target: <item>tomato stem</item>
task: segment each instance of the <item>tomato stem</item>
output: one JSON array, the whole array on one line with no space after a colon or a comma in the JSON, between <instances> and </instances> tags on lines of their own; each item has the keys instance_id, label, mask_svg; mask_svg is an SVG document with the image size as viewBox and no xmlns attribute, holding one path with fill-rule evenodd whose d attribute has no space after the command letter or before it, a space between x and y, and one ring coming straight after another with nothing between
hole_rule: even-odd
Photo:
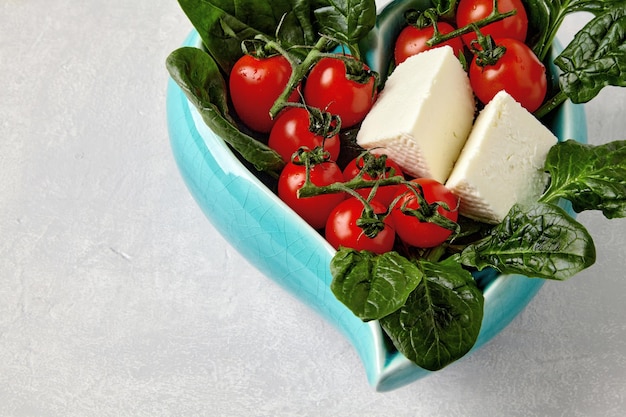
<instances>
[{"instance_id":1,"label":"tomato stem","mask_svg":"<svg viewBox=\"0 0 626 417\"><path fill-rule=\"evenodd\" d=\"M398 175L393 177L374 180L364 180L358 176L347 182L339 182L323 186L317 186L313 184L305 184L298 192L298 198L311 197L326 194L341 192L347 192L353 195L358 193L352 193L352 191L363 188L371 188L377 185L379 186L398 185L408 182L403 177Z\"/></svg>"},{"instance_id":2,"label":"tomato stem","mask_svg":"<svg viewBox=\"0 0 626 417\"><path fill-rule=\"evenodd\" d=\"M310 168L311 166L310 159L305 156L306 174L305 184L297 191L297 198L313 197L317 195L344 192L356 198L363 205L363 209L359 218L356 222L356 225L363 230L363 234L369 238L373 239L386 227L384 220L389 214L389 210L383 213L376 213L368 200L355 191L357 187L360 188L365 185L372 186L374 189L379 186L378 181L352 180L347 183L338 182L325 186L316 186L310 179Z\"/></svg>"},{"instance_id":3,"label":"tomato stem","mask_svg":"<svg viewBox=\"0 0 626 417\"><path fill-rule=\"evenodd\" d=\"M254 39L260 39L266 42L267 46L281 53L289 62L292 68L291 75L285 88L274 103L270 110L270 118L274 118L289 104L289 98L294 90L298 87L316 63L323 58L330 57L342 59L346 67L346 77L351 80L361 83L365 83L373 76L375 80L374 86L372 94L375 94L379 81L379 75L375 72L364 68L363 64L359 57L358 49L354 50L354 46L347 45L353 55L340 54L325 52L335 41L322 35L317 42L309 51L303 60L299 62L290 54L277 42L267 38L265 35L260 34ZM338 128L340 128L339 122L339 118L337 117Z\"/></svg>"},{"instance_id":4,"label":"tomato stem","mask_svg":"<svg viewBox=\"0 0 626 417\"><path fill-rule=\"evenodd\" d=\"M441 258L446 252L447 246L446 244L441 244L429 250L424 254L424 258L429 261L432 262L438 262Z\"/></svg>"},{"instance_id":5,"label":"tomato stem","mask_svg":"<svg viewBox=\"0 0 626 417\"><path fill-rule=\"evenodd\" d=\"M277 42L270 40L267 41L288 60L292 67L292 72L288 84L270 109L270 116L274 119L285 106L291 94L298 86L313 66L323 56L321 51L328 46L330 41L326 37L321 37L307 55L302 62L298 62L293 59L288 52L283 49ZM257 35L257 37L265 37L262 35Z\"/></svg>"},{"instance_id":6,"label":"tomato stem","mask_svg":"<svg viewBox=\"0 0 626 417\"><path fill-rule=\"evenodd\" d=\"M503 13L498 10L497 6L498 0L493 0L493 8L490 15L473 23L457 29L446 34L440 34L436 26L436 22L433 22L435 29L433 36L425 43L430 47L449 40L469 33L475 30L476 27L481 28L492 23L502 20L508 17L513 16L517 13L516 9Z\"/></svg>"},{"instance_id":7,"label":"tomato stem","mask_svg":"<svg viewBox=\"0 0 626 417\"><path fill-rule=\"evenodd\" d=\"M534 116L538 119L540 119L544 117L568 99L567 95L563 91L559 89L558 93L557 93L550 99L544 102L539 109L534 112Z\"/></svg>"},{"instance_id":8,"label":"tomato stem","mask_svg":"<svg viewBox=\"0 0 626 417\"><path fill-rule=\"evenodd\" d=\"M419 221L433 223L453 232L454 237L460 232L460 226L456 222L451 220L439 213L439 206L448 211L457 210L458 206L453 208L442 202L429 203L424 196L422 186L415 182L406 180L402 175L398 175L386 178L379 178L371 180L362 179L366 169L361 170L358 175L346 182L337 182L322 186L316 186L310 179L311 166L314 162L315 149L313 152L305 152L298 154L301 162L305 164L306 170L305 184L297 191L297 198L304 198L344 192L353 196L362 202L364 206L364 210L360 227L362 227L365 233L370 237L370 232L375 236L373 229L381 225L376 223L381 221L400 200L408 193L414 194L418 204L417 209L409 209L406 201L400 208L404 214L416 217ZM369 201L375 194L378 187L403 184L408 188L406 192L396 197L389 205L387 212L383 215L374 213ZM372 189L367 199L360 195L356 190L367 187Z\"/></svg>"}]
</instances>

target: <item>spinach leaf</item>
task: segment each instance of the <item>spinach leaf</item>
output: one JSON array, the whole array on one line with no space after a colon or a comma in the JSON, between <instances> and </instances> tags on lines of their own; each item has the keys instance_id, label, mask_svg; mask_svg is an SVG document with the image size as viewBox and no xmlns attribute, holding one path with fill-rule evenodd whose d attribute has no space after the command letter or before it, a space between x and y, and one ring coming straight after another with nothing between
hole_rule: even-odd
<instances>
[{"instance_id":1,"label":"spinach leaf","mask_svg":"<svg viewBox=\"0 0 626 417\"><path fill-rule=\"evenodd\" d=\"M545 58L554 39L566 15L576 12L589 12L595 15L598 15L613 9L623 9L625 4L624 0L524 0L525 9L527 13L529 22L529 32L535 34L528 42L533 48L536 55L542 60Z\"/></svg>"},{"instance_id":2,"label":"spinach leaf","mask_svg":"<svg viewBox=\"0 0 626 417\"><path fill-rule=\"evenodd\" d=\"M179 4L199 34L206 48L216 61L224 72L229 73L234 63L242 54L241 41L248 39L252 39L259 34L263 34L271 38L275 37L278 29L278 38L284 41L286 45L313 45L317 38L312 19L313 14L307 0L179 0Z\"/></svg>"},{"instance_id":3,"label":"spinach leaf","mask_svg":"<svg viewBox=\"0 0 626 417\"><path fill-rule=\"evenodd\" d=\"M572 41L555 60L555 63L563 72L559 77L561 90L575 103L584 103L595 97L602 88L608 85L619 86L626 86L626 1L623 1L621 7L610 10L594 18L580 31L576 35Z\"/></svg>"},{"instance_id":4,"label":"spinach leaf","mask_svg":"<svg viewBox=\"0 0 626 417\"><path fill-rule=\"evenodd\" d=\"M356 316L365 321L378 319L387 315L401 307L405 302L410 292L414 290L422 278L422 272L416 265L396 252L390 252L380 255L365 251L356 251L352 249L341 248L332 259L330 267L333 278L331 285L331 289L335 296L351 310Z\"/></svg>"},{"instance_id":5,"label":"spinach leaf","mask_svg":"<svg viewBox=\"0 0 626 417\"><path fill-rule=\"evenodd\" d=\"M481 270L487 267L492 267L504 274L521 274L525 276L558 280L565 280L595 263L595 248L592 238L583 226L566 213L564 209L549 203L536 203L526 209L516 204L501 223L493 229L489 236L465 248L460 256L460 261L467 266L475 267Z\"/></svg>"},{"instance_id":6,"label":"spinach leaf","mask_svg":"<svg viewBox=\"0 0 626 417\"><path fill-rule=\"evenodd\" d=\"M626 217L626 141L616 141L601 145L582 144L572 140L568 140L557 144L550 149L546 160L545 167L552 177L549 187L541 198L544 202L557 201L560 197L569 200L577 213L586 210L601 210L605 217L610 218Z\"/></svg>"},{"instance_id":7,"label":"spinach leaf","mask_svg":"<svg viewBox=\"0 0 626 417\"><path fill-rule=\"evenodd\" d=\"M259 170L271 173L279 171L285 163L276 152L257 140L239 131L228 112L226 88L225 82L215 62L205 51L192 47L182 47L172 52L166 59L166 66L173 80L178 84L192 104L197 108L206 124L229 144L245 159L251 163Z\"/></svg>"},{"instance_id":8,"label":"spinach leaf","mask_svg":"<svg viewBox=\"0 0 626 417\"><path fill-rule=\"evenodd\" d=\"M435 263L423 260L418 263L424 272L424 278L410 295L405 305L395 312L381 319L380 324L398 350L408 358L422 368L433 371L440 369L464 356L474 345L478 336L482 323L484 300L470 273L455 261L449 258L443 262Z\"/></svg>"},{"instance_id":9,"label":"spinach leaf","mask_svg":"<svg viewBox=\"0 0 626 417\"><path fill-rule=\"evenodd\" d=\"M328 0L328 6L317 8L314 13L318 21L325 23L321 28L323 34L349 46L352 52L355 56L360 57L360 53L358 50L358 41L368 34L375 24L377 15L376 12L376 4L375 0Z\"/></svg>"}]
</instances>

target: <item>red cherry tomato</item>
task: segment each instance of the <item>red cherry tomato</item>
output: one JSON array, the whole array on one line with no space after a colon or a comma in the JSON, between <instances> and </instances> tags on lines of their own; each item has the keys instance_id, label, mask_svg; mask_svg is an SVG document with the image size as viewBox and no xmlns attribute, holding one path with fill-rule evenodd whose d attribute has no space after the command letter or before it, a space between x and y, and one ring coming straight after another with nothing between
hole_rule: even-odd
<instances>
[{"instance_id":1,"label":"red cherry tomato","mask_svg":"<svg viewBox=\"0 0 626 417\"><path fill-rule=\"evenodd\" d=\"M437 246L446 241L453 232L446 228L431 222L425 222L421 221L416 217L402 212L401 208L406 202L406 208L415 210L420 206L417 198L414 193L405 186L401 193L408 191L398 202L393 208L391 213L396 232L402 241L409 245L421 248L429 248ZM456 196L442 184L433 179L423 178L419 178L412 181L421 185L425 200L430 204L437 202L446 204L449 210L440 205L437 210L439 214L455 222L458 218L458 208L459 198Z\"/></svg>"},{"instance_id":2,"label":"red cherry tomato","mask_svg":"<svg viewBox=\"0 0 626 417\"><path fill-rule=\"evenodd\" d=\"M483 27L479 29L483 35L490 35L494 38L513 38L523 42L526 40L528 25L528 19L526 11L521 0L498 0L498 11L502 13L508 12L512 10L516 10L516 14ZM457 27L460 28L480 20L490 15L493 10L493 0L460 0L457 7L456 18ZM463 35L463 41L469 47L472 40L476 40L476 34L472 32Z\"/></svg>"},{"instance_id":3,"label":"red cherry tomato","mask_svg":"<svg viewBox=\"0 0 626 417\"><path fill-rule=\"evenodd\" d=\"M311 131L310 114L305 108L295 107L286 109L278 116L269 136L268 146L280 154L285 161L290 161L293 154L301 147L306 147L312 150L316 147L323 145L325 150L329 152L331 160L336 161L339 155L341 143L338 134L326 139Z\"/></svg>"},{"instance_id":4,"label":"red cherry tomato","mask_svg":"<svg viewBox=\"0 0 626 417\"><path fill-rule=\"evenodd\" d=\"M405 188L401 185L387 185L389 186L378 187L375 195L375 199L387 207L391 203L400 190ZM363 157L359 156L348 163L343 171L344 178L346 182L351 180L359 174L364 167L364 161ZM403 176L404 175L400 166L388 158L385 160L386 172L382 178L388 178L397 175ZM355 190L362 196L367 199L372 189L370 188L363 188L361 189ZM373 180L378 178L375 173L364 172L362 176L363 180ZM369 155L372 157L379 158L381 157L371 154Z\"/></svg>"},{"instance_id":5,"label":"red cherry tomato","mask_svg":"<svg viewBox=\"0 0 626 417\"><path fill-rule=\"evenodd\" d=\"M304 185L306 177L306 166L288 162L283 169L279 177L278 184L278 196L282 200L315 229L320 229L324 227L329 214L339 203L345 199L345 194L341 193L325 194L317 196L302 198L297 198L297 191ZM335 162L330 161L317 164L312 166L310 174L311 181L318 186L324 186L343 181L343 175L340 169Z\"/></svg>"},{"instance_id":6,"label":"red cherry tomato","mask_svg":"<svg viewBox=\"0 0 626 417\"><path fill-rule=\"evenodd\" d=\"M406 26L400 33L395 43L394 52L396 66L403 62L409 57L421 52L437 47L447 45L452 47L456 57L463 53L463 42L459 36L447 41L437 44L432 47L428 46L426 42L432 38L434 33L434 26L429 26L422 28L417 28L414 26ZM438 22L437 26L440 33L445 34L452 32L455 28L451 25L445 22Z\"/></svg>"},{"instance_id":7,"label":"red cherry tomato","mask_svg":"<svg viewBox=\"0 0 626 417\"><path fill-rule=\"evenodd\" d=\"M547 79L545 67L529 47L522 42L514 39L494 39L497 45L503 45L506 49L504 54L494 65L478 66L475 57L470 65L469 75L472 88L478 99L484 104L488 103L499 91L504 90L530 112L537 110L543 102L547 91Z\"/></svg>"},{"instance_id":8,"label":"red cherry tomato","mask_svg":"<svg viewBox=\"0 0 626 417\"><path fill-rule=\"evenodd\" d=\"M308 75L304 88L304 98L307 105L313 106L339 116L341 120L341 128L351 127L361 122L372 107L376 97L376 83L374 75L370 75L364 83L350 79L346 73L346 66L341 58L326 57L321 59L312 69ZM367 71L367 67L363 63L363 69Z\"/></svg>"},{"instance_id":9,"label":"red cherry tomato","mask_svg":"<svg viewBox=\"0 0 626 417\"><path fill-rule=\"evenodd\" d=\"M229 90L235 111L244 124L251 129L259 132L268 133L274 123L269 114L270 109L276 100L286 87L292 71L291 66L285 57L279 55L263 58L258 58L245 53L234 65L229 76ZM300 98L298 92L294 91L288 100L295 102Z\"/></svg>"},{"instance_id":10,"label":"red cherry tomato","mask_svg":"<svg viewBox=\"0 0 626 417\"><path fill-rule=\"evenodd\" d=\"M391 251L395 241L395 233L389 216L385 217L381 226L382 230L378 231L375 237L371 238L366 235L363 228L357 225L357 220L362 216L364 209L363 203L355 197L351 197L337 205L330 214L327 221L325 229L325 237L332 246L337 249L342 246L354 249L358 251L365 250L380 254ZM368 202L376 214L386 213L387 207L375 200Z\"/></svg>"}]
</instances>

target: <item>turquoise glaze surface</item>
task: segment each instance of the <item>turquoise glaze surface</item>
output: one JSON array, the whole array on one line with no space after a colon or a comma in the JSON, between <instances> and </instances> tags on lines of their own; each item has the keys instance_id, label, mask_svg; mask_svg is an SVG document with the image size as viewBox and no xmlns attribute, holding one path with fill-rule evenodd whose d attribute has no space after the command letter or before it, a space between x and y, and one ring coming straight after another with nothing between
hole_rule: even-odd
<instances>
[{"instance_id":1,"label":"turquoise glaze surface","mask_svg":"<svg viewBox=\"0 0 626 417\"><path fill-rule=\"evenodd\" d=\"M377 322L363 323L336 299L329 287L331 280L329 265L335 250L240 163L223 140L210 130L176 84L170 80L167 92L167 118L172 150L181 174L191 193L206 216L218 231L255 267L324 317L345 335L359 354L369 383L378 391L392 390L426 376L430 373L414 365L403 356L386 345L381 328ZM484 318L475 351L495 336L519 314L540 289L543 281L516 275L485 274L476 277L484 288L485 303ZM377 26L363 43L365 59L372 68L384 74L391 56L393 42L403 23L403 13L409 7L423 7L424 1L395 1L380 11ZM561 141L570 138L586 143L586 121L583 107L568 102L555 114L551 128ZM201 41L193 31L183 45L200 47Z\"/></svg>"}]
</instances>

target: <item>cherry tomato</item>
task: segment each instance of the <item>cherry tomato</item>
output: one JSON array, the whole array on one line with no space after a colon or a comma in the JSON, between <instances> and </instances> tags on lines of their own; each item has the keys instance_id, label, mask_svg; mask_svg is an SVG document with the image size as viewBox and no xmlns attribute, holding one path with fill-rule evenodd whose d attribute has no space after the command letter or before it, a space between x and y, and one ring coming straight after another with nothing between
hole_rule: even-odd
<instances>
[{"instance_id":1,"label":"cherry tomato","mask_svg":"<svg viewBox=\"0 0 626 417\"><path fill-rule=\"evenodd\" d=\"M339 116L341 120L341 128L351 127L361 122L372 107L377 94L375 77L371 74L364 83L359 82L349 78L346 72L346 66L342 58L326 57L320 60L312 69L308 75L304 88L304 98L307 105L313 106ZM362 63L364 71L368 71L367 67Z\"/></svg>"},{"instance_id":2,"label":"cherry tomato","mask_svg":"<svg viewBox=\"0 0 626 417\"><path fill-rule=\"evenodd\" d=\"M395 232L389 216L384 217L382 228L373 238L368 237L365 233L363 228L357 225L357 220L362 216L364 209L363 203L354 196L345 200L335 207L328 218L325 229L325 236L329 243L336 249L342 246L354 249L358 251L365 250L380 254L391 251L395 241ZM376 214L386 213L387 207L375 200L368 202Z\"/></svg>"},{"instance_id":3,"label":"cherry tomato","mask_svg":"<svg viewBox=\"0 0 626 417\"><path fill-rule=\"evenodd\" d=\"M513 38L518 40L524 42L527 36L528 24L527 14L523 5L522 0L498 0L498 12L505 13L515 9L517 11L515 15L506 18L483 27L479 29L483 35L490 35L494 38ZM457 27L460 28L489 16L493 10L493 0L460 0L457 7L456 18ZM472 40L476 39L476 34L472 32L463 35L463 41L469 47Z\"/></svg>"},{"instance_id":4,"label":"cherry tomato","mask_svg":"<svg viewBox=\"0 0 626 417\"><path fill-rule=\"evenodd\" d=\"M258 58L245 53L233 66L229 79L229 90L236 113L246 126L258 132L268 133L274 123L269 114L271 107L287 85L292 69L286 58L281 55L276 55L264 58ZM295 103L299 98L298 90L294 90L289 99Z\"/></svg>"},{"instance_id":5,"label":"cherry tomato","mask_svg":"<svg viewBox=\"0 0 626 417\"><path fill-rule=\"evenodd\" d=\"M400 190L405 188L401 185L387 185L389 186L378 187L374 198L381 203L387 206L391 203ZM364 167L364 161L363 157L359 156L349 162L346 166L343 171L344 178L346 182L351 180L359 174ZM388 158L385 159L386 172L383 178L388 178L397 175L404 176L402 170L398 164ZM370 188L363 188L361 189L355 190L362 196L367 199L372 189ZM365 180L370 180L377 179L376 173L372 173L374 176L367 172L364 172L362 178ZM371 154L370 157L379 158L381 157Z\"/></svg>"},{"instance_id":6,"label":"cherry tomato","mask_svg":"<svg viewBox=\"0 0 626 417\"><path fill-rule=\"evenodd\" d=\"M488 103L499 91L504 90L530 112L537 110L543 102L547 91L547 79L545 67L529 47L522 42L514 39L494 39L496 44L504 46L506 50L502 57L493 65L479 66L475 57L470 65L469 75L472 88L478 99L484 104Z\"/></svg>"},{"instance_id":7,"label":"cherry tomato","mask_svg":"<svg viewBox=\"0 0 626 417\"><path fill-rule=\"evenodd\" d=\"M429 26L422 28L418 28L414 26L406 26L400 33L395 43L394 54L396 65L404 62L407 58L416 54L436 47L448 45L452 47L456 57L463 53L463 42L460 37L456 37L450 40L438 44L431 47L425 43L432 38L434 33L434 26ZM451 25L445 22L438 22L437 26L440 33L445 34L452 32L455 28Z\"/></svg>"},{"instance_id":8,"label":"cherry tomato","mask_svg":"<svg viewBox=\"0 0 626 417\"><path fill-rule=\"evenodd\" d=\"M341 142L337 134L327 139L311 131L310 114L305 108L293 107L286 110L278 116L269 136L268 146L280 154L285 161L290 161L293 154L301 147L306 147L310 149L323 145L325 150L329 152L331 160L336 161L339 155Z\"/></svg>"},{"instance_id":9,"label":"cherry tomato","mask_svg":"<svg viewBox=\"0 0 626 417\"><path fill-rule=\"evenodd\" d=\"M297 198L297 191L304 185L306 177L306 166L288 162L283 169L279 177L278 184L278 196L282 200L315 229L320 229L324 227L329 214L339 203L345 199L345 194L341 193L325 194L317 196L302 198ZM318 186L324 186L343 181L343 175L341 170L335 162L329 161L313 165L311 169L310 176L312 183Z\"/></svg>"},{"instance_id":10,"label":"cherry tomato","mask_svg":"<svg viewBox=\"0 0 626 417\"><path fill-rule=\"evenodd\" d=\"M452 233L452 231L434 223L421 221L416 217L402 212L401 208L406 202L406 208L415 210L420 206L417 198L414 193L405 186L399 195L408 191L398 202L393 208L391 212L392 220L396 228L396 232L402 241L409 245L421 248L429 248L437 246L445 242ZM455 222L458 218L458 208L459 198L456 196L442 184L433 179L425 178L413 179L412 181L421 185L425 200L430 204L437 202L446 204L449 210L440 205L437 210L439 214Z\"/></svg>"}]
</instances>

